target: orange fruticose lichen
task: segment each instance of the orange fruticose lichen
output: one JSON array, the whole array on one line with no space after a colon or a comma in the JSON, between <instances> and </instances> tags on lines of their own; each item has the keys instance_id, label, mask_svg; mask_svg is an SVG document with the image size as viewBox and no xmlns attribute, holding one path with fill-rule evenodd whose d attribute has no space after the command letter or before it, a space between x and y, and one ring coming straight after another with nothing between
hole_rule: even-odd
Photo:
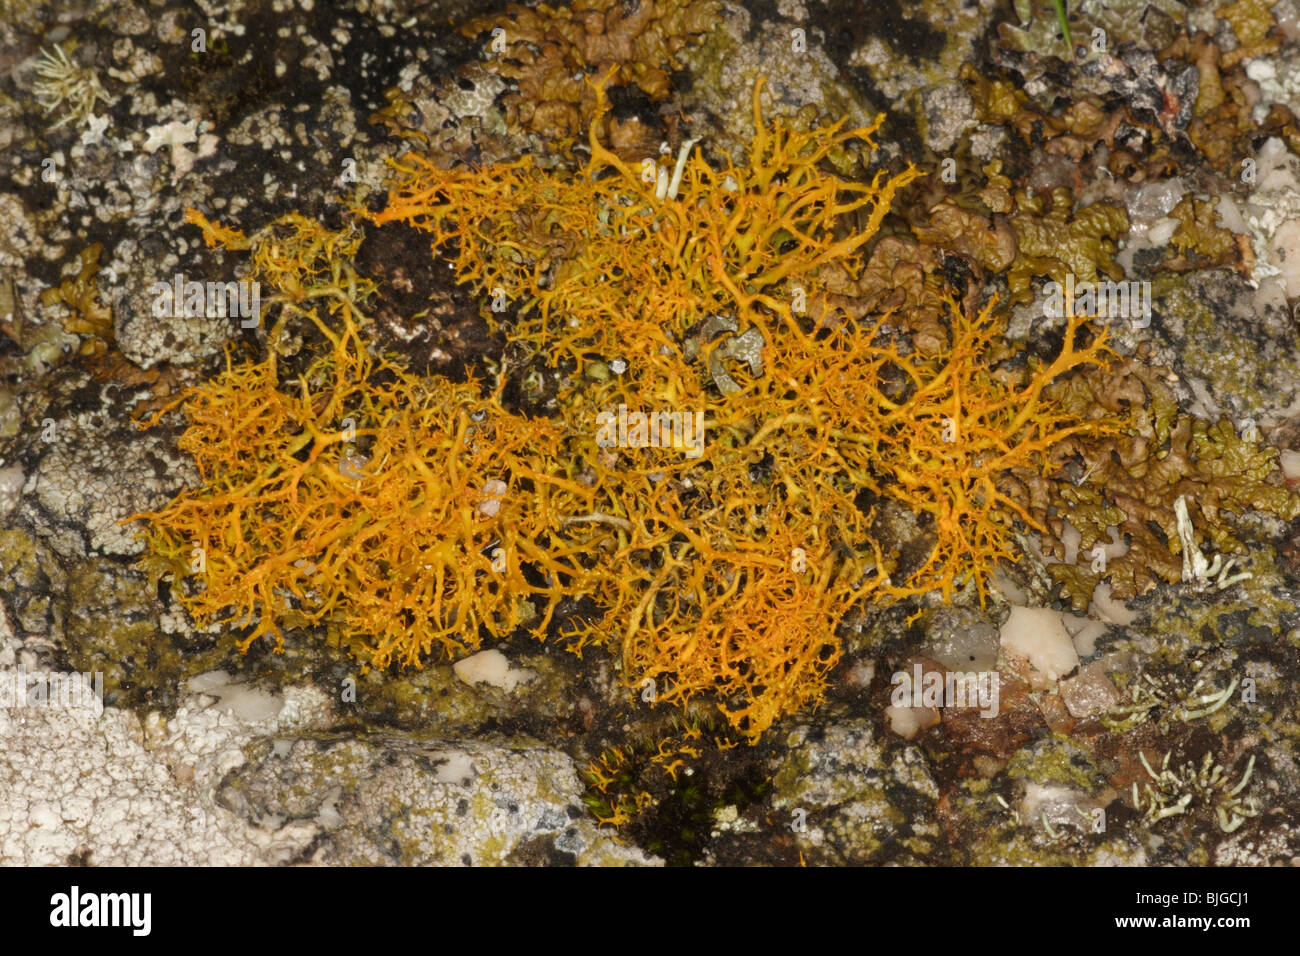
<instances>
[{"instance_id":1,"label":"orange fruticose lichen","mask_svg":"<svg viewBox=\"0 0 1300 956\"><path fill-rule=\"evenodd\" d=\"M559 590L527 581L517 556L528 555L556 574L564 569L535 544L552 520L537 465L557 439L555 426L510 414L472 382L422 381L366 351L353 298L328 290L358 284L341 252L343 233L328 233L304 219L278 223L250 245L260 275L273 275L277 265L293 270L292 282L280 275L275 294L304 304L302 311L333 346L295 381L281 381L274 348L266 360L235 366L178 399L191 423L179 445L193 456L204 485L183 492L161 511L132 516L150 521L148 565L153 575L194 573L201 586L182 590L181 599L200 623L220 619L249 629L240 647L289 627L328 623L373 666L416 665L427 653L459 654L478 646L480 626L505 634L522 623L525 599L541 596L544 628ZM323 316L312 302L326 300L333 315ZM214 226L212 234L228 240L233 234Z\"/></svg>"},{"instance_id":2,"label":"orange fruticose lichen","mask_svg":"<svg viewBox=\"0 0 1300 956\"><path fill-rule=\"evenodd\" d=\"M694 150L682 166L677 197L660 196L662 179L671 182L669 169L649 160L638 171L604 148L595 131L607 107L600 84L586 167L568 179L537 167L531 156L486 170L439 170L430 160L410 153L395 165L399 178L376 222L401 221L432 232L436 249L456 247L455 268L460 280L519 301L521 318L510 330L512 338L543 347L552 366L572 361L579 376L591 356L643 355L656 376L670 378L684 366L682 347L690 329L708 316L735 313L741 332L755 326L767 334L777 321L802 338L796 311L828 320L834 308L822 273L861 269L855 253L871 239L897 191L918 175L911 170L892 177L880 172L871 183L844 181L818 167L832 148L850 139L869 140L877 126L842 131L841 124L800 134L781 123L765 124L760 111L761 78L754 90L755 135L747 165L714 169ZM858 215L857 231L841 232L848 215ZM684 401L699 397L687 382Z\"/></svg>"},{"instance_id":3,"label":"orange fruticose lichen","mask_svg":"<svg viewBox=\"0 0 1300 956\"><path fill-rule=\"evenodd\" d=\"M862 255L897 192L915 173L878 174L871 183L849 182L824 171L821 162L833 147L874 130L817 129L801 133L761 118L761 80L754 89L755 137L746 164L714 168L695 152L680 165L680 193L664 187L668 169L638 171L604 149L595 132L605 104L600 86L586 165L570 179L537 169L530 158L482 170L442 170L414 155L397 163L398 181L378 222L402 221L431 232L435 251L454 249L457 274L486 293L517 299L519 313L503 324L507 334L565 372L560 395L569 471L585 479L585 542L610 570L583 583L606 613L599 629L619 632L626 678L657 683L660 699L683 703L699 692L715 694L733 727L754 739L775 719L818 700L840 651L834 628L850 606L872 592L898 598L971 581L981 597L995 562L1011 556L1015 519L1039 526L1003 486L1015 472L1046 473L1050 447L1071 435L1105 432L1105 423L1077 420L1041 393L1047 383L1109 355L1101 336L1085 344L1081 320L1070 321L1060 356L1047 363L997 371L1001 326L989 309L971 319L950 299L951 343L924 356L881 343L889 314L867 322L837 291L861 275ZM597 448L591 438L599 414L618 408L699 410L710 437L692 458L667 448ZM856 505L863 488L894 498L933 519L934 547L922 567L891 580L896 561L872 535L872 515ZM612 376L604 370L616 358L626 367ZM857 230L843 229L850 213L858 217Z\"/></svg>"},{"instance_id":4,"label":"orange fruticose lichen","mask_svg":"<svg viewBox=\"0 0 1300 956\"><path fill-rule=\"evenodd\" d=\"M951 346L934 358L897 360L917 387L906 399L884 412L882 426L887 436L877 450L879 470L898 482L886 491L916 512L930 517L937 543L912 580L889 588L894 596L923 593L937 582L945 598L951 597L953 584L967 573L984 603L988 576L1000 560L1013 560L1014 520L1040 532L1048 530L1031 515L1018 493L1017 477L1039 478L1060 472L1051 452L1070 437L1114 435L1119 423L1111 418L1084 419L1069 411L1061 400L1044 395L1045 387L1077 368L1105 366L1110 352L1101 333L1082 345L1084 318L1068 319L1061 352L1049 363L1019 372L995 371L1004 325L994 314L992 301L976 319L954 312Z\"/></svg>"},{"instance_id":5,"label":"orange fruticose lichen","mask_svg":"<svg viewBox=\"0 0 1300 956\"><path fill-rule=\"evenodd\" d=\"M350 641L364 638L372 665L384 668L392 659L411 666L431 652L462 653L477 646L479 624L504 634L522 622L520 602L538 591L522 574L518 561L494 560L494 553L516 555L532 549L541 497L526 479L528 457L552 437L555 429L504 413L494 397L482 398L473 384L428 387L368 358L350 333L348 345L303 375L298 396L280 392L270 362L231 369L185 402L191 425L180 445L194 456L209 485L196 492L184 492L159 515L151 550L162 555L204 554L204 587L186 602L201 621L234 608L230 619L252 627L241 646L282 628L337 620ZM396 378L379 386L373 378L386 370Z\"/></svg>"},{"instance_id":6,"label":"orange fruticose lichen","mask_svg":"<svg viewBox=\"0 0 1300 956\"><path fill-rule=\"evenodd\" d=\"M658 802L654 792L664 793L669 785L675 785L691 773L690 764L701 757L704 750L687 742L702 737L698 724L686 724L681 736L667 736L656 743L651 740L629 741L623 746L610 747L588 762L582 774L588 785L588 795L583 799L601 825L620 826L629 823L654 807ZM717 744L722 749L727 749L728 740L719 737Z\"/></svg>"},{"instance_id":7,"label":"orange fruticose lichen","mask_svg":"<svg viewBox=\"0 0 1300 956\"><path fill-rule=\"evenodd\" d=\"M777 719L819 701L842 649L835 630L850 607L869 596L892 599L973 584L982 600L993 565L1011 555L1015 521L1038 525L1008 489L1059 470L1048 452L1068 437L1107 433L1108 421L1077 418L1043 391L1048 384L1109 356L1103 340L1071 320L1059 356L1042 363L1015 362L991 306L972 318L947 297L948 343L919 352L890 332L892 312L870 317L843 293L862 272L864 253L897 192L915 172L850 182L823 169L828 151L875 128L795 131L760 116L761 81L754 93L755 135L747 160L715 168L695 152L672 167L631 168L603 146L596 131L606 103L599 85L587 163L574 174L541 170L529 159L485 168L441 170L428 158L405 156L379 224L400 221L430 231L436 251L453 250L458 277L488 295L514 298L518 309L500 324L517 347L559 373L558 418L532 421L503 408L496 390L414 377L394 360L371 356L360 336L369 285L352 271L358 236L289 216L251 238L192 216L211 241L249 250L252 276L270 284L279 314L266 360L236 367L185 397L191 425L183 439L206 483L148 517L155 573L182 572L193 547L208 555L201 586L182 588L182 600L203 620L223 615L253 628L243 644L291 625L330 624L375 665L416 664L431 651L454 656L522 625L545 637L560 598L583 599L598 612L559 621L571 649L599 642L620 653L624 681L674 705L710 696L734 730L753 743ZM899 543L882 541L869 500L889 498L926 517L931 550L919 567L900 568ZM282 380L275 354L287 321L305 317L329 343L328 353L295 382ZM602 436L602 426L629 409L672 434Z\"/></svg>"}]
</instances>

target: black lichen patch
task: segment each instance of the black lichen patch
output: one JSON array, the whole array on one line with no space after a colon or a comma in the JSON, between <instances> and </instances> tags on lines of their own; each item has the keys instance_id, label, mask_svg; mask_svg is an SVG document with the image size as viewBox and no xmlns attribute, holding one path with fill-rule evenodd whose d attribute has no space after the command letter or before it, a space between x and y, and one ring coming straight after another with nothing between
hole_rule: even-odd
<instances>
[{"instance_id":1,"label":"black lichen patch","mask_svg":"<svg viewBox=\"0 0 1300 956\"><path fill-rule=\"evenodd\" d=\"M934 59L943 51L946 35L926 22L923 5L912 0L880 0L872 3L869 16L865 16L860 0L829 0L823 9L811 4L809 10L812 23L825 31L827 53L840 69L847 69L851 54L871 37L881 37L898 53L917 63L922 59Z\"/></svg>"},{"instance_id":2,"label":"black lichen patch","mask_svg":"<svg viewBox=\"0 0 1300 956\"><path fill-rule=\"evenodd\" d=\"M576 865L577 857L571 852L564 850L557 846L555 837L542 835L517 844L508 857L508 865L532 867L571 867Z\"/></svg>"},{"instance_id":3,"label":"black lichen patch","mask_svg":"<svg viewBox=\"0 0 1300 956\"><path fill-rule=\"evenodd\" d=\"M380 296L370 305L374 320L373 335L379 349L400 354L414 372L423 375L442 374L456 381L464 381L471 374L482 382L494 371L489 363L504 350L504 337L492 334L481 314L477 299L467 287L456 284L451 269L428 268L428 238L405 224L395 223L368 230L357 259L358 270L377 282Z\"/></svg>"},{"instance_id":4,"label":"black lichen patch","mask_svg":"<svg viewBox=\"0 0 1300 956\"><path fill-rule=\"evenodd\" d=\"M766 768L759 758L766 748L744 748L725 752L705 748L701 757L691 762L689 775L684 771L675 779L668 782L655 807L627 827L629 835L646 851L662 857L669 866L690 866L698 862L715 839L718 811L731 806L736 806L738 815L761 802L772 787ZM741 864L743 858L719 863Z\"/></svg>"}]
</instances>

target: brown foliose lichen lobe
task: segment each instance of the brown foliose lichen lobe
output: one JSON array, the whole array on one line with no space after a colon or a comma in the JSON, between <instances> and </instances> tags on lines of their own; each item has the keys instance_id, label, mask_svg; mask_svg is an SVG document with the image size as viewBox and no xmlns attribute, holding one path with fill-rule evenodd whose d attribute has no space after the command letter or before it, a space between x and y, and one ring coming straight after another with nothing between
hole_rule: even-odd
<instances>
[{"instance_id":1,"label":"brown foliose lichen lobe","mask_svg":"<svg viewBox=\"0 0 1300 956\"><path fill-rule=\"evenodd\" d=\"M1076 395L1070 402L1094 402L1127 416L1127 434L1096 439L1069 439L1056 450L1064 457L1077 457L1083 471L1075 483L1053 485L1035 508L1053 528L1044 549L1059 560L1065 553L1065 521L1081 534L1078 565L1057 563L1047 566L1077 610L1086 608L1093 586L1109 579L1114 596L1126 598L1149 591L1159 582L1183 582L1185 572L1175 511L1180 498L1187 504L1198 539L1204 534L1215 552L1225 556L1244 553L1245 545L1234 533L1240 514L1251 508L1289 520L1300 513L1300 498L1282 483L1276 449L1260 443L1258 433L1240 434L1227 420L1211 423L1179 412L1171 390L1160 371L1131 358L1107 372L1087 372L1073 380L1069 388L1089 390L1091 398ZM1042 508L1048 500L1056 503L1055 518ZM1109 557L1098 561L1095 548L1109 549Z\"/></svg>"},{"instance_id":2,"label":"brown foliose lichen lobe","mask_svg":"<svg viewBox=\"0 0 1300 956\"><path fill-rule=\"evenodd\" d=\"M607 77L615 87L634 87L652 103L666 99L670 92L670 72L680 51L712 28L719 5L713 0L647 0L632 7L614 0L580 0L571 7L509 5L504 13L475 18L460 25L460 32L469 37L489 35L487 70L515 81L517 87L502 99L506 122L550 140L564 140L585 132L596 112L596 97L585 80L587 76Z\"/></svg>"}]
</instances>

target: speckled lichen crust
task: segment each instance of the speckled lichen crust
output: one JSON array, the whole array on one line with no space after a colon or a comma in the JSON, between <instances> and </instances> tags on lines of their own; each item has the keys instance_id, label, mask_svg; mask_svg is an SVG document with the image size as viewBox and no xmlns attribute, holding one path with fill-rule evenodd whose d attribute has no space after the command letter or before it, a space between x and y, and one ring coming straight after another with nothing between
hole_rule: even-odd
<instances>
[{"instance_id":1,"label":"speckled lichen crust","mask_svg":"<svg viewBox=\"0 0 1300 956\"><path fill-rule=\"evenodd\" d=\"M142 722L134 713L89 700L83 708L36 705L0 707L0 771L7 783L0 795L0 865L62 865L71 862L104 866L273 865L290 863L451 865L566 862L581 865L648 865L655 860L600 830L578 809L582 788L568 756L528 740L445 742L393 736L330 735L335 709L319 689L288 687L274 697L274 705L255 714L233 713L206 694L190 693L169 720L153 713ZM0 611L0 679L8 687L22 676L33 688L53 674L22 649Z\"/></svg>"}]
</instances>

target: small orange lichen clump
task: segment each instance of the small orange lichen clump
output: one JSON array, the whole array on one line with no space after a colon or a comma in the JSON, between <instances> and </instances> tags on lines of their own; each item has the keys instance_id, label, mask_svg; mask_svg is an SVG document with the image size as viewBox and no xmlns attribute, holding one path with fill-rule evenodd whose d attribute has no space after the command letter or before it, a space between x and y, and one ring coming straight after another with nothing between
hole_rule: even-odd
<instances>
[{"instance_id":1,"label":"small orange lichen clump","mask_svg":"<svg viewBox=\"0 0 1300 956\"><path fill-rule=\"evenodd\" d=\"M431 232L435 249L454 248L457 276L488 293L518 300L520 317L508 330L511 337L544 350L549 365L572 363L575 376L581 376L588 361L622 355L643 358L641 379L680 380L691 331L710 315L734 316L737 336L755 327L769 343L774 331L804 339L800 316L829 325L838 311L826 280L861 271L858 251L872 239L896 192L918 175L911 170L892 177L880 172L871 183L845 181L818 166L832 149L850 139L869 140L876 127L842 130L841 124L798 134L779 121L766 125L760 111L761 79L752 97L756 131L747 165L714 169L695 151L671 169L648 161L638 171L603 147L594 130L607 108L600 85L585 168L569 178L536 167L531 156L484 170L440 170L428 159L410 153L395 165L398 177L387 208L373 218L378 223L401 221ZM669 400L693 401L702 395L692 383L679 381ZM843 233L848 216L856 217L856 229ZM706 355L716 345L701 343Z\"/></svg>"},{"instance_id":2,"label":"small orange lichen clump","mask_svg":"<svg viewBox=\"0 0 1300 956\"><path fill-rule=\"evenodd\" d=\"M690 765L703 755L703 731L697 722L674 721L680 724L681 736L675 734L656 741L631 739L621 746L610 747L588 762L582 774L589 788L584 801L601 824L615 827L626 824L655 807L659 801L652 790L662 793L682 780L688 780L693 770ZM714 736L711 743L719 749L730 749L736 743L722 736Z\"/></svg>"},{"instance_id":3,"label":"small orange lichen clump","mask_svg":"<svg viewBox=\"0 0 1300 956\"><path fill-rule=\"evenodd\" d=\"M733 729L753 742L777 719L819 701L842 649L835 629L855 602L975 586L981 599L994 564L1011 556L1015 521L1038 525L1013 492L1060 470L1049 453L1064 438L1107 434L1108 421L1078 418L1044 393L1046 385L1108 355L1075 319L1053 361L1016 365L990 307L972 318L948 297L949 342L922 354L890 332L891 312L869 318L843 293L862 272L864 250L911 171L853 183L823 169L829 150L875 129L793 131L762 118L754 95L756 135L746 162L716 169L695 153L670 168L632 169L603 147L595 130L605 102L599 86L588 161L576 174L539 170L530 159L473 170L441 170L429 159L407 155L378 224L399 221L430 231L435 250L454 249L456 273L487 296L514 298L517 312L500 323L515 346L558 372L557 418L531 421L500 406L501 385L484 398L476 385L416 379L394 360L370 356L359 334L369 285L352 271L355 237L290 216L250 239L193 215L210 240L251 251L252 275L270 283L279 312L267 360L235 368L185 398L191 425L181 444L196 456L205 484L148 517L155 573L184 573L184 556L201 547L208 567L181 597L200 619L224 614L253 628L243 643L292 625L329 623L376 666L417 663L431 651L453 656L523 625L545 637L561 596L598 611L557 621L571 649L606 643L621 657L623 680L670 704L710 696ZM921 514L932 544L921 566L901 569L897 542L882 541L869 500L889 498ZM274 355L287 321L305 316L329 343L328 353L295 382L281 380Z\"/></svg>"},{"instance_id":4,"label":"small orange lichen clump","mask_svg":"<svg viewBox=\"0 0 1300 956\"><path fill-rule=\"evenodd\" d=\"M521 624L529 597L541 597L543 628L561 592L527 581L516 555L531 556L556 574L564 569L535 545L551 519L537 463L553 459L558 430L546 421L530 421L502 410L497 395L482 396L476 384L417 380L396 364L370 356L358 333L354 299L341 290L357 288L340 234L305 228L308 220L279 222L251 243L194 215L219 241L246 242L262 277L274 276L276 260L304 264L274 282L278 299L304 302L306 315L333 347L295 381L281 381L274 348L266 360L235 366L178 399L191 423L179 445L194 457L204 486L183 492L162 511L134 516L150 521L148 566L153 575L194 573L201 586L182 592L182 600L199 622L221 619L249 629L240 647L289 627L329 623L374 666L416 665L429 653L458 654L479 646L479 626L504 634ZM311 301L321 299L332 303L325 318Z\"/></svg>"},{"instance_id":5,"label":"small orange lichen clump","mask_svg":"<svg viewBox=\"0 0 1300 956\"><path fill-rule=\"evenodd\" d=\"M1013 560L1014 520L1040 532L1047 530L1031 515L1018 491L1029 483L1060 471L1051 451L1072 437L1116 435L1119 422L1108 418L1083 419L1060 401L1044 395L1045 387L1080 367L1105 367L1110 352L1101 334L1080 345L1085 318L1068 319L1061 352L1047 365L1035 363L1018 372L996 369L998 360L1009 355L1003 340L1004 323L994 316L992 301L976 319L954 310L951 345L935 357L896 359L916 388L903 400L881 412L885 437L877 448L878 470L896 482L884 491L931 519L936 545L910 581L891 588L893 596L923 593L937 584L946 599L951 596L953 584L968 574L983 604L988 576L999 561Z\"/></svg>"}]
</instances>

